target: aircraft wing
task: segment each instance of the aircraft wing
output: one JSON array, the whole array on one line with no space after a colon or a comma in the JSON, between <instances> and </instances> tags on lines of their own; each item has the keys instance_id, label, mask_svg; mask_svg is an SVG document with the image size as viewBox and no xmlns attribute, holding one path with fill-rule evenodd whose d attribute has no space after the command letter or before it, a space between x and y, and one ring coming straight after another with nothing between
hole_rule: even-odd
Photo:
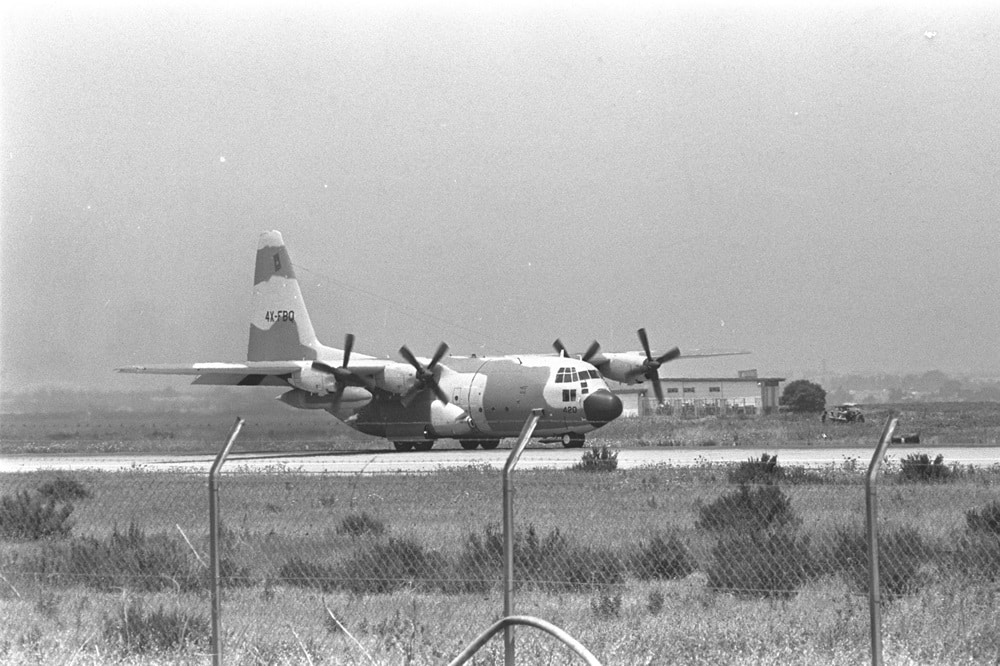
<instances>
[{"instance_id":1,"label":"aircraft wing","mask_svg":"<svg viewBox=\"0 0 1000 666\"><path fill-rule=\"evenodd\" d=\"M743 350L694 350L692 353L684 352L678 358L703 358L742 355L748 355L753 353L751 351Z\"/></svg>"},{"instance_id":2,"label":"aircraft wing","mask_svg":"<svg viewBox=\"0 0 1000 666\"><path fill-rule=\"evenodd\" d=\"M264 362L228 363L162 364L136 365L117 368L117 372L135 374L198 375L192 384L205 385L228 385L251 386L258 385L287 387L284 377L301 370L306 363L298 362Z\"/></svg>"},{"instance_id":3,"label":"aircraft wing","mask_svg":"<svg viewBox=\"0 0 1000 666\"><path fill-rule=\"evenodd\" d=\"M265 386L287 387L289 383L285 380L292 375L312 366L314 361L259 361L236 363L223 363L219 362L184 364L157 364L128 366L117 368L117 372L136 374L197 375L192 384L199 385ZM363 359L351 362L349 370L352 375L359 377L370 377L379 373L392 361L376 359ZM322 364L327 368L338 367L340 360Z\"/></svg>"}]
</instances>

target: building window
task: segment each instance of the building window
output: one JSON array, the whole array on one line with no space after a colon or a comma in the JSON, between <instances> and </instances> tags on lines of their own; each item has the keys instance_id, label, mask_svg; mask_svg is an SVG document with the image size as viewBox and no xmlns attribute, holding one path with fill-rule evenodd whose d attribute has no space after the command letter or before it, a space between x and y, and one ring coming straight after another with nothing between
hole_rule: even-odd
<instances>
[{"instance_id":1,"label":"building window","mask_svg":"<svg viewBox=\"0 0 1000 666\"><path fill-rule=\"evenodd\" d=\"M695 391L695 387L684 387L683 392L686 393L694 393Z\"/></svg>"},{"instance_id":2,"label":"building window","mask_svg":"<svg viewBox=\"0 0 1000 666\"><path fill-rule=\"evenodd\" d=\"M712 386L714 387L709 387L709 392L712 393L720 393L721 391L721 387L720 387Z\"/></svg>"},{"instance_id":3,"label":"building window","mask_svg":"<svg viewBox=\"0 0 1000 666\"><path fill-rule=\"evenodd\" d=\"M676 387L668 387L666 391L667 393L671 393L675 394L679 392L679 389Z\"/></svg>"}]
</instances>

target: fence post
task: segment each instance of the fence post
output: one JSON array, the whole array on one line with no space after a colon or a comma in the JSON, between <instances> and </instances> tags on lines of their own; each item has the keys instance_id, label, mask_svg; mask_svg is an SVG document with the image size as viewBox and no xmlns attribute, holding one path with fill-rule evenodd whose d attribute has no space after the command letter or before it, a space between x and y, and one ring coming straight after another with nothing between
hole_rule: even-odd
<instances>
[{"instance_id":1,"label":"fence post","mask_svg":"<svg viewBox=\"0 0 1000 666\"><path fill-rule=\"evenodd\" d=\"M221 605L219 580L220 576L220 561L218 545L218 494L217 475L245 421L241 417L237 417L226 444L216 457L209 473L209 516L211 575L211 626L212 630L211 643L212 660L213 666L220 666L222 662L222 647L220 638L221 628Z\"/></svg>"},{"instance_id":2,"label":"fence post","mask_svg":"<svg viewBox=\"0 0 1000 666\"><path fill-rule=\"evenodd\" d=\"M881 615L881 607L878 552L877 525L877 502L875 481L893 432L899 420L890 413L887 418L879 441L870 463L866 479L866 522L869 568L869 597L870 619L871 656L873 666L882 666Z\"/></svg>"},{"instance_id":3,"label":"fence post","mask_svg":"<svg viewBox=\"0 0 1000 666\"><path fill-rule=\"evenodd\" d=\"M513 585L514 537L512 471L531 436L542 414L542 409L533 409L525 423L502 471L503 530L504 564L504 618L513 616ZM513 625L504 625L505 666L515 666L515 653Z\"/></svg>"}]
</instances>

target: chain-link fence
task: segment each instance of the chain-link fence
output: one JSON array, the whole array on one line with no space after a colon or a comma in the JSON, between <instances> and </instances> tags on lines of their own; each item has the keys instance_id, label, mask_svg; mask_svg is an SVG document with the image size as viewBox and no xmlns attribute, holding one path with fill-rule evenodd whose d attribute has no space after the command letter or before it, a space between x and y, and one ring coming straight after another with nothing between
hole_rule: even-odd
<instances>
[{"instance_id":1,"label":"chain-link fence","mask_svg":"<svg viewBox=\"0 0 1000 666\"><path fill-rule=\"evenodd\" d=\"M582 641L604 664L715 663L862 663L869 659L864 483L861 469L788 470L769 459L700 469L654 468L623 471L523 471L514 473L516 612L548 619ZM220 478L223 646L227 664L444 664L502 614L501 478L495 469L465 468L424 475L327 475L290 472L248 473L235 467ZM3 475L0 601L5 621L0 633L0 660L6 663L144 661L203 664L209 659L208 474L137 472ZM1000 468L942 469L929 459L886 469L879 488L884 644L886 663L998 663L1000 651ZM572 662L568 649L536 631L517 631L520 664ZM503 663L502 643L494 639L475 663Z\"/></svg>"}]
</instances>

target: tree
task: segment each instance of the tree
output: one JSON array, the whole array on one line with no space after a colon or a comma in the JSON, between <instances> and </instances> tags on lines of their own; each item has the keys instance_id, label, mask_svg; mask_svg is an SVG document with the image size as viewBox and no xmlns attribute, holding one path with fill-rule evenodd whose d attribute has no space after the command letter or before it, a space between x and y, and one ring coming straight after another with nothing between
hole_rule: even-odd
<instances>
[{"instance_id":1,"label":"tree","mask_svg":"<svg viewBox=\"0 0 1000 666\"><path fill-rule=\"evenodd\" d=\"M818 384L803 379L793 381L786 385L780 399L779 404L786 407L791 411L797 413L810 413L824 411L826 402L826 391Z\"/></svg>"}]
</instances>

